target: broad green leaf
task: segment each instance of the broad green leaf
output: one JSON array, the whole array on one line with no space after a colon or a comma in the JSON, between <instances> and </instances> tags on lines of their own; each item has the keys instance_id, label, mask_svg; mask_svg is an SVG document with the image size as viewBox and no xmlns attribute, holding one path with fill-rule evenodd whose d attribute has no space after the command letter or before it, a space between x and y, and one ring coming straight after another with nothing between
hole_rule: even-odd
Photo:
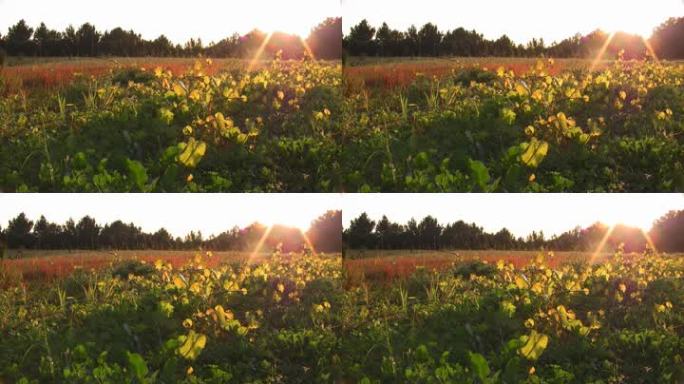
<instances>
[{"instance_id":1,"label":"broad green leaf","mask_svg":"<svg viewBox=\"0 0 684 384\"><path fill-rule=\"evenodd\" d=\"M507 123L508 125L512 125L515 121L516 117L516 114L512 109L508 108L503 108L501 111L501 116L503 121Z\"/></svg>"},{"instance_id":2,"label":"broad green leaf","mask_svg":"<svg viewBox=\"0 0 684 384\"><path fill-rule=\"evenodd\" d=\"M487 360L481 354L469 352L468 354L471 366L473 370L479 379L484 383L490 374L490 369Z\"/></svg>"},{"instance_id":3,"label":"broad green leaf","mask_svg":"<svg viewBox=\"0 0 684 384\"><path fill-rule=\"evenodd\" d=\"M148 176L145 167L139 162L134 160L126 159L126 164L131 178L135 184L140 190L144 190L148 180Z\"/></svg>"},{"instance_id":4,"label":"broad green leaf","mask_svg":"<svg viewBox=\"0 0 684 384\"><path fill-rule=\"evenodd\" d=\"M179 162L187 167L192 168L196 167L206 153L206 143L202 141L198 141L191 137L189 138L187 143L180 143L179 145L180 153L178 157Z\"/></svg>"},{"instance_id":5,"label":"broad green leaf","mask_svg":"<svg viewBox=\"0 0 684 384\"><path fill-rule=\"evenodd\" d=\"M517 287L521 289L525 289L529 287L529 285L525 279L519 276L515 276L515 283Z\"/></svg>"},{"instance_id":6,"label":"broad green leaf","mask_svg":"<svg viewBox=\"0 0 684 384\"><path fill-rule=\"evenodd\" d=\"M512 318L515 313L516 309L515 305L509 301L503 301L501 304L502 311Z\"/></svg>"},{"instance_id":7,"label":"broad green leaf","mask_svg":"<svg viewBox=\"0 0 684 384\"><path fill-rule=\"evenodd\" d=\"M540 164L547 155L549 146L548 142L534 138L532 138L529 143L524 143L520 146L524 151L521 156L521 161L526 165L530 167L535 168Z\"/></svg>"},{"instance_id":8,"label":"broad green leaf","mask_svg":"<svg viewBox=\"0 0 684 384\"><path fill-rule=\"evenodd\" d=\"M486 190L491 178L489 174L488 168L480 161L469 159L469 166L471 171L471 175L476 183L482 190Z\"/></svg>"},{"instance_id":9,"label":"broad green leaf","mask_svg":"<svg viewBox=\"0 0 684 384\"><path fill-rule=\"evenodd\" d=\"M160 112L160 118L165 124L170 125L173 121L174 117L174 113L170 110L167 108L161 108L159 114Z\"/></svg>"},{"instance_id":10,"label":"broad green leaf","mask_svg":"<svg viewBox=\"0 0 684 384\"><path fill-rule=\"evenodd\" d=\"M518 350L521 355L529 360L533 361L537 360L548 346L548 336L544 334L538 333L534 330L532 330L529 336L525 335L520 338L526 343Z\"/></svg>"},{"instance_id":11,"label":"broad green leaf","mask_svg":"<svg viewBox=\"0 0 684 384\"><path fill-rule=\"evenodd\" d=\"M134 353L127 352L127 356L128 362L129 367L134 374L137 379L142 382L149 371L145 361L141 355Z\"/></svg>"},{"instance_id":12,"label":"broad green leaf","mask_svg":"<svg viewBox=\"0 0 684 384\"><path fill-rule=\"evenodd\" d=\"M197 333L193 330L190 330L187 336L183 335L179 337L179 341L183 344L178 348L178 353L183 357L189 360L195 360L199 355L206 345L207 339L205 335Z\"/></svg>"}]
</instances>

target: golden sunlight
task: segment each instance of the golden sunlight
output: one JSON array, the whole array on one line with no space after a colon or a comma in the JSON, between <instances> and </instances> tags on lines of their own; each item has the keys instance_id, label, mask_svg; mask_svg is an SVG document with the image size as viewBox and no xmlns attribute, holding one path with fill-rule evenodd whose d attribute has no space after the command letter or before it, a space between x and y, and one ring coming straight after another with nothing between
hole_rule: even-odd
<instances>
[{"instance_id":1,"label":"golden sunlight","mask_svg":"<svg viewBox=\"0 0 684 384\"><path fill-rule=\"evenodd\" d=\"M272 18L263 22L263 24L258 25L258 28L264 32L270 34L277 32L296 35L303 39L306 39L310 33L313 26L302 12L289 12L288 14L276 15Z\"/></svg>"},{"instance_id":2,"label":"golden sunlight","mask_svg":"<svg viewBox=\"0 0 684 384\"><path fill-rule=\"evenodd\" d=\"M637 207L632 208L634 209L629 210L615 211L600 220L601 222L610 226L614 226L620 224L627 226L638 228L647 233L651 228L656 218L652 212L641 210Z\"/></svg>"},{"instance_id":3,"label":"golden sunlight","mask_svg":"<svg viewBox=\"0 0 684 384\"><path fill-rule=\"evenodd\" d=\"M638 35L647 40L651 35L655 26L650 19L644 18L639 9L625 7L624 9L609 13L602 25L599 26L601 29L610 33L623 32Z\"/></svg>"},{"instance_id":4,"label":"golden sunlight","mask_svg":"<svg viewBox=\"0 0 684 384\"><path fill-rule=\"evenodd\" d=\"M275 225L281 225L298 229L303 232L305 232L310 228L312 218L299 216L289 215L284 212L275 212L263 216L259 221L263 225L271 227Z\"/></svg>"}]
</instances>

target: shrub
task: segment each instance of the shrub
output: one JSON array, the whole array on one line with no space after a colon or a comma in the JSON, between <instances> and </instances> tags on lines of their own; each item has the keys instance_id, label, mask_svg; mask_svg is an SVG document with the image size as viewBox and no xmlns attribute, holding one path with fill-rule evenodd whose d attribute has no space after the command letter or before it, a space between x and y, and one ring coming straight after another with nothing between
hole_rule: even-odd
<instances>
[{"instance_id":1,"label":"shrub","mask_svg":"<svg viewBox=\"0 0 684 384\"><path fill-rule=\"evenodd\" d=\"M113 277L118 277L122 279L128 279L128 275L141 276L145 276L153 272L155 269L152 265L146 264L136 260L127 260L115 266L112 273Z\"/></svg>"},{"instance_id":2,"label":"shrub","mask_svg":"<svg viewBox=\"0 0 684 384\"><path fill-rule=\"evenodd\" d=\"M493 275L496 271L496 267L492 265L485 263L481 261L471 261L461 264L457 265L454 270L454 275L466 279L472 275L483 276L489 276Z\"/></svg>"},{"instance_id":3,"label":"shrub","mask_svg":"<svg viewBox=\"0 0 684 384\"><path fill-rule=\"evenodd\" d=\"M122 86L126 86L130 82L146 84L147 83L154 79L154 75L150 73L137 68L127 68L118 71L114 73L112 80L113 82Z\"/></svg>"}]
</instances>

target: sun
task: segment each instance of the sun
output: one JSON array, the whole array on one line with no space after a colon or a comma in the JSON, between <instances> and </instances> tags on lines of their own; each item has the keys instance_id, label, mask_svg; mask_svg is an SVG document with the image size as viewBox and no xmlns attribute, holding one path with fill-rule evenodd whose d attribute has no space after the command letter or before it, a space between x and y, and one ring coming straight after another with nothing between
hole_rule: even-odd
<instances>
[{"instance_id":1,"label":"sun","mask_svg":"<svg viewBox=\"0 0 684 384\"><path fill-rule=\"evenodd\" d=\"M259 221L263 224L268 226L281 225L298 229L303 232L308 231L312 220L310 218L293 215L289 215L285 213L279 213L275 212L266 217Z\"/></svg>"},{"instance_id":2,"label":"sun","mask_svg":"<svg viewBox=\"0 0 684 384\"><path fill-rule=\"evenodd\" d=\"M606 6L610 5L610 9L605 13L606 17L603 17L600 27L604 31L611 34L618 32L624 32L630 34L637 35L648 40L656 26L648 8L640 7L630 4L623 7L615 7L613 4L606 2Z\"/></svg>"},{"instance_id":3,"label":"sun","mask_svg":"<svg viewBox=\"0 0 684 384\"><path fill-rule=\"evenodd\" d=\"M615 212L614 214L604 218L601 222L610 226L614 226L620 224L641 229L643 232L649 232L656 218L650 213L641 211L638 207L634 207L621 212Z\"/></svg>"},{"instance_id":4,"label":"sun","mask_svg":"<svg viewBox=\"0 0 684 384\"><path fill-rule=\"evenodd\" d=\"M282 17L275 19L265 21L263 26L262 24L259 29L268 34L271 34L277 32L281 32L286 34L295 35L305 40L310 34L312 27L295 16L286 15L282 15Z\"/></svg>"}]
</instances>

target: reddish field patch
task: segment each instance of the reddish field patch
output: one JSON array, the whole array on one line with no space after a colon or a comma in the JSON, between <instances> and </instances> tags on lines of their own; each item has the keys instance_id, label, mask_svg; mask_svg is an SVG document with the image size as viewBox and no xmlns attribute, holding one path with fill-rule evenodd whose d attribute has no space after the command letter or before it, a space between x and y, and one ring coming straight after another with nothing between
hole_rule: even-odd
<instances>
[{"instance_id":1,"label":"reddish field patch","mask_svg":"<svg viewBox=\"0 0 684 384\"><path fill-rule=\"evenodd\" d=\"M184 73L194 66L198 59L175 59L163 58L157 59L152 58L148 59L87 59L58 61L5 67L0 73L5 89L0 88L0 93L7 95L16 94L22 91L30 93L39 90L56 90L68 85L78 77L95 78L110 75L113 71L136 68L151 72L158 67L171 71L175 76ZM244 65L241 60L213 60L209 65L205 60L201 60L204 72L208 75L213 75L221 70Z\"/></svg>"},{"instance_id":2,"label":"reddish field patch","mask_svg":"<svg viewBox=\"0 0 684 384\"><path fill-rule=\"evenodd\" d=\"M429 271L442 271L464 262L476 260L494 264L500 260L512 264L517 268L521 268L530 264L539 253L528 251L426 251L422 252L396 251L367 251L366 257L347 259L344 264L350 281L356 283L365 280L380 282L406 278L413 274L418 268L423 268ZM567 263L589 261L592 254L585 252L557 252L551 257L545 257L548 267L555 268ZM598 255L594 262L600 262L609 256L609 253L603 253ZM363 255L358 251L352 251L353 258Z\"/></svg>"},{"instance_id":3,"label":"reddish field patch","mask_svg":"<svg viewBox=\"0 0 684 384\"><path fill-rule=\"evenodd\" d=\"M191 261L198 253L194 251L129 251L113 252L91 251L27 251L27 257L0 261L0 278L4 274L10 276L16 282L48 281L65 277L79 270L89 271L103 269L125 260L136 260L148 263L153 263L158 260L170 263L175 267L179 267ZM213 252L213 257L203 257L204 263L210 268L226 262L239 262L249 260L250 252ZM267 257L268 253L260 253L250 261L259 261ZM0 286L4 283L0 279Z\"/></svg>"},{"instance_id":4,"label":"reddish field patch","mask_svg":"<svg viewBox=\"0 0 684 384\"><path fill-rule=\"evenodd\" d=\"M406 86L412 83L418 76L442 78L460 70L471 68L479 68L494 72L501 67L518 75L524 74L534 67L539 59L493 58L464 58L462 59L424 59L400 61L391 61L384 63L373 63L354 66L348 66L344 68L344 75L347 82L347 87L353 89L359 87L389 89ZM564 70L588 66L589 60L555 60L551 65L547 60L543 60L546 72L552 75L556 75Z\"/></svg>"}]
</instances>

